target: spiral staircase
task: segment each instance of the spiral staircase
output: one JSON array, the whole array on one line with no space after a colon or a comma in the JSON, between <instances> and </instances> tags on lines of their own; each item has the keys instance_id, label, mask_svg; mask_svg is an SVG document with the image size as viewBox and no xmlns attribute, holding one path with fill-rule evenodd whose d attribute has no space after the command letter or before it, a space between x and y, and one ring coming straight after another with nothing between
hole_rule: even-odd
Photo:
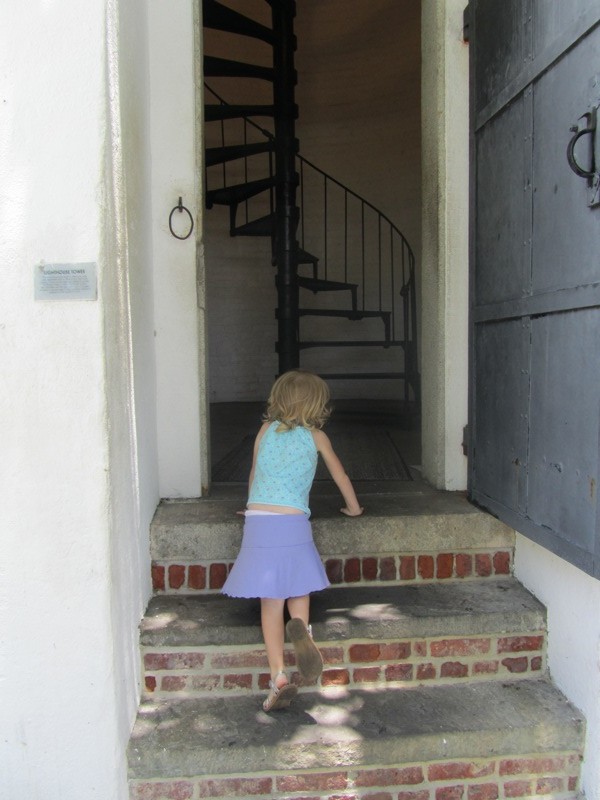
<instances>
[{"instance_id":1,"label":"spiral staircase","mask_svg":"<svg viewBox=\"0 0 600 800\"><path fill-rule=\"evenodd\" d=\"M310 349L352 351L354 357L336 356L335 364L362 363L361 369L317 370L326 380L399 380L405 408L418 409L420 400L417 348L415 261L411 246L396 226L375 206L300 155L294 129L298 111L295 101L294 32L295 3L291 1L257 0L248 7L271 5L271 28L214 0L203 0L203 27L232 38L226 52L234 52L240 37L254 40L272 51L271 66L208 55L204 56L205 94L205 180L207 209L217 205L229 208L229 235L271 239L272 264L276 271L279 372L302 365L301 354ZM389 352L384 367L371 372L363 367L374 359L357 359L357 352L364 352L366 347ZM222 87L230 82L238 97L263 97L267 102L229 103L213 86L215 79ZM257 94L257 82L263 86Z\"/></svg>"}]
</instances>

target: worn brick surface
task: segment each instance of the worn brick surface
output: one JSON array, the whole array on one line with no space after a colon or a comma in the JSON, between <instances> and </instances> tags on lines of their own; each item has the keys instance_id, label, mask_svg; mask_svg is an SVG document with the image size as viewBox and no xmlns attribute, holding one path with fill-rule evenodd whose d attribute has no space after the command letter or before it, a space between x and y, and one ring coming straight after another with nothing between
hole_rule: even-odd
<instances>
[{"instance_id":1,"label":"worn brick surface","mask_svg":"<svg viewBox=\"0 0 600 800\"><path fill-rule=\"evenodd\" d=\"M206 567L202 565L191 565L188 570L188 588L195 590L202 590L206 588Z\"/></svg>"},{"instance_id":2,"label":"worn brick surface","mask_svg":"<svg viewBox=\"0 0 600 800\"><path fill-rule=\"evenodd\" d=\"M493 557L493 561L494 573L497 575L506 575L510 574L510 566L511 560L510 553L504 551L495 553Z\"/></svg>"},{"instance_id":3,"label":"worn brick surface","mask_svg":"<svg viewBox=\"0 0 600 800\"><path fill-rule=\"evenodd\" d=\"M475 554L475 570L477 575L481 577L486 577L492 574L492 560L490 554Z\"/></svg>"},{"instance_id":4,"label":"worn brick surface","mask_svg":"<svg viewBox=\"0 0 600 800\"><path fill-rule=\"evenodd\" d=\"M221 589L227 577L227 565L220 563L214 563L210 565L209 576L209 584L211 589Z\"/></svg>"},{"instance_id":5,"label":"worn brick surface","mask_svg":"<svg viewBox=\"0 0 600 800\"><path fill-rule=\"evenodd\" d=\"M285 776L281 776L276 779L276 789L279 791L289 792L308 791L323 791L345 789L348 781L348 776L346 772L336 772L334 773L316 773L300 774Z\"/></svg>"},{"instance_id":6,"label":"worn brick surface","mask_svg":"<svg viewBox=\"0 0 600 800\"><path fill-rule=\"evenodd\" d=\"M502 637L498 640L498 653L534 651L543 649L544 639L542 635L536 636L524 636Z\"/></svg>"},{"instance_id":7,"label":"worn brick surface","mask_svg":"<svg viewBox=\"0 0 600 800\"><path fill-rule=\"evenodd\" d=\"M354 782L357 787L390 786L396 786L420 784L424 781L424 774L421 766L412 766L404 768L387 768L361 771Z\"/></svg>"},{"instance_id":8,"label":"worn brick surface","mask_svg":"<svg viewBox=\"0 0 600 800\"><path fill-rule=\"evenodd\" d=\"M360 559L356 558L350 558L352 559L347 559L344 565L344 581L347 583L359 582L361 578L361 570Z\"/></svg>"},{"instance_id":9,"label":"worn brick surface","mask_svg":"<svg viewBox=\"0 0 600 800\"><path fill-rule=\"evenodd\" d=\"M532 782L528 780L519 780L517 781L509 781L504 783L503 787L505 796L508 798L512 798L527 797L533 794Z\"/></svg>"},{"instance_id":10,"label":"worn brick surface","mask_svg":"<svg viewBox=\"0 0 600 800\"><path fill-rule=\"evenodd\" d=\"M168 569L168 579L169 587L173 589L179 589L184 584L185 578L185 566L181 565L170 565Z\"/></svg>"},{"instance_id":11,"label":"worn brick surface","mask_svg":"<svg viewBox=\"0 0 600 800\"><path fill-rule=\"evenodd\" d=\"M453 573L453 565L454 559L451 553L438 554L436 561L436 574L438 579L446 579L452 577Z\"/></svg>"},{"instance_id":12,"label":"worn brick surface","mask_svg":"<svg viewBox=\"0 0 600 800\"><path fill-rule=\"evenodd\" d=\"M230 778L207 780L202 780L198 782L199 798L220 797L231 797L249 795L267 795L271 793L272 789L272 779L268 776L263 778Z\"/></svg>"},{"instance_id":13,"label":"worn brick surface","mask_svg":"<svg viewBox=\"0 0 600 800\"><path fill-rule=\"evenodd\" d=\"M326 561L325 567L328 579L333 584L338 584L342 582L343 578L343 562L339 559L330 559Z\"/></svg>"},{"instance_id":14,"label":"worn brick surface","mask_svg":"<svg viewBox=\"0 0 600 800\"><path fill-rule=\"evenodd\" d=\"M400 559L400 567L399 571L401 580L414 580L416 576L416 571L415 556L402 556Z\"/></svg>"},{"instance_id":15,"label":"worn brick surface","mask_svg":"<svg viewBox=\"0 0 600 800\"><path fill-rule=\"evenodd\" d=\"M377 559L373 557L366 557L362 559L362 574L363 580L369 581L373 581L377 579L378 570L378 566Z\"/></svg>"},{"instance_id":16,"label":"worn brick surface","mask_svg":"<svg viewBox=\"0 0 600 800\"><path fill-rule=\"evenodd\" d=\"M471 575L473 570L473 560L471 555L459 553L455 557L455 573L457 577L463 578Z\"/></svg>"},{"instance_id":17,"label":"worn brick surface","mask_svg":"<svg viewBox=\"0 0 600 800\"><path fill-rule=\"evenodd\" d=\"M468 800L496 800L499 796L499 790L496 783L489 783L487 784L468 786Z\"/></svg>"},{"instance_id":18,"label":"worn brick surface","mask_svg":"<svg viewBox=\"0 0 600 800\"><path fill-rule=\"evenodd\" d=\"M414 668L412 664L396 664L394 665L390 665L385 668L385 679L388 681L409 681L413 679Z\"/></svg>"},{"instance_id":19,"label":"worn brick surface","mask_svg":"<svg viewBox=\"0 0 600 800\"><path fill-rule=\"evenodd\" d=\"M434 560L432 556L426 555L422 555L418 557L418 572L421 578L426 579L432 579L434 576Z\"/></svg>"},{"instance_id":20,"label":"worn brick surface","mask_svg":"<svg viewBox=\"0 0 600 800\"><path fill-rule=\"evenodd\" d=\"M165 591L165 566L153 564L151 568L151 573L153 589L156 592L161 591Z\"/></svg>"},{"instance_id":21,"label":"worn brick surface","mask_svg":"<svg viewBox=\"0 0 600 800\"><path fill-rule=\"evenodd\" d=\"M391 581L396 580L397 574L395 558L391 557L384 557L379 560L379 576L381 581Z\"/></svg>"},{"instance_id":22,"label":"worn brick surface","mask_svg":"<svg viewBox=\"0 0 600 800\"><path fill-rule=\"evenodd\" d=\"M428 769L427 776L430 781L453 780L457 779L476 778L493 774L496 766L495 762L491 762L480 764L469 762L447 762L431 765Z\"/></svg>"},{"instance_id":23,"label":"worn brick surface","mask_svg":"<svg viewBox=\"0 0 600 800\"><path fill-rule=\"evenodd\" d=\"M187 781L176 781L170 782L149 783L145 782L133 784L130 791L130 800L190 800L193 796L194 788L192 783Z\"/></svg>"},{"instance_id":24,"label":"worn brick surface","mask_svg":"<svg viewBox=\"0 0 600 800\"><path fill-rule=\"evenodd\" d=\"M463 656L483 654L490 651L490 638L469 639L465 638L458 639L447 639L432 642L430 646L430 654L434 657Z\"/></svg>"}]
</instances>

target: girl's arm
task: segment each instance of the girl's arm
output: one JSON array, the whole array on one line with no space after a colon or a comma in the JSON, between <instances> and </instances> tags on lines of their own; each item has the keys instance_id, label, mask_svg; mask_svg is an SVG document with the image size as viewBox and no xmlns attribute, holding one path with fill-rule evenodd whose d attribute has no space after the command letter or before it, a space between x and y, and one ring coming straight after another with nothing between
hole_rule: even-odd
<instances>
[{"instance_id":1,"label":"girl's arm","mask_svg":"<svg viewBox=\"0 0 600 800\"><path fill-rule=\"evenodd\" d=\"M254 476L255 468L258 452L259 445L262 437L268 428L270 424L269 422L265 422L261 427L256 437L254 445L252 465L250 473L249 478L248 490L250 491L252 484Z\"/></svg>"},{"instance_id":2,"label":"girl's arm","mask_svg":"<svg viewBox=\"0 0 600 800\"><path fill-rule=\"evenodd\" d=\"M341 513L350 516L358 516L362 514L364 510L359 504L352 484L346 473L342 464L334 451L329 439L323 431L318 430L312 432L316 447L322 456L329 473L339 489L346 503L345 507L340 509Z\"/></svg>"},{"instance_id":3,"label":"girl's arm","mask_svg":"<svg viewBox=\"0 0 600 800\"><path fill-rule=\"evenodd\" d=\"M253 482L256 462L258 452L258 448L260 441L266 430L269 426L269 422L265 422L261 427L256 437L254 445L252 465L251 470L249 475L248 488L248 493L249 493ZM236 512L236 514L244 516L245 514L245 510Z\"/></svg>"}]
</instances>

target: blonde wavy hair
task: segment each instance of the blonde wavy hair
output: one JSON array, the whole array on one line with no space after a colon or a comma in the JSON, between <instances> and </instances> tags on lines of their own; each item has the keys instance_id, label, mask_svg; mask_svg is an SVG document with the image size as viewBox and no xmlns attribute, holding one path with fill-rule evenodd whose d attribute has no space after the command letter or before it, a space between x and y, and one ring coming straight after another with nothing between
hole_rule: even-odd
<instances>
[{"instance_id":1,"label":"blonde wavy hair","mask_svg":"<svg viewBox=\"0 0 600 800\"><path fill-rule=\"evenodd\" d=\"M270 394L264 419L268 422L280 422L277 431L291 430L299 426L309 429L321 429L330 415L330 395L329 388L323 379L313 373L299 369L286 372L275 381Z\"/></svg>"}]
</instances>

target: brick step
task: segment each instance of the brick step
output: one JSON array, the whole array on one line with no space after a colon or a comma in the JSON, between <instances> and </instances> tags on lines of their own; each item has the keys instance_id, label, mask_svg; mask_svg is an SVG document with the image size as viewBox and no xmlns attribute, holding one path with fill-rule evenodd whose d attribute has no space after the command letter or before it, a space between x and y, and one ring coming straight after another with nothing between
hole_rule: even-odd
<instances>
[{"instance_id":1,"label":"brick step","mask_svg":"<svg viewBox=\"0 0 600 800\"><path fill-rule=\"evenodd\" d=\"M385 586L330 589L313 595L311 614L314 637L323 654L325 665L321 686L373 687L517 679L538 674L545 669L545 608L513 578L480 581L452 582L414 586ZM261 635L259 602L214 595L177 596L163 595L153 597L140 629L146 691L157 697L172 696L177 693L197 696L264 692L268 687L269 673ZM294 671L295 659L291 648L286 649L286 661L295 682L301 683Z\"/></svg>"},{"instance_id":2,"label":"brick step","mask_svg":"<svg viewBox=\"0 0 600 800\"><path fill-rule=\"evenodd\" d=\"M407 482L406 488L389 493L372 483L367 491L358 491L367 513L361 518L349 519L339 514L340 499L336 489L324 480L311 494L312 518L315 542L323 559L332 584L374 585L382 582L417 585L425 582L460 581L511 574L515 532L489 515L475 508L461 495L436 491L422 484ZM239 549L242 533L243 519L235 513L245 505L245 486L194 502L162 502L158 508L151 527L151 544L153 583L155 592L208 593L220 590Z\"/></svg>"},{"instance_id":3,"label":"brick step","mask_svg":"<svg viewBox=\"0 0 600 800\"><path fill-rule=\"evenodd\" d=\"M142 704L128 749L130 800L197 800L208 797L321 800L491 800L542 795L559 800L577 797L579 766L583 745L584 723L578 712L545 680L499 682L377 691L325 691L299 694L289 709L265 715L256 696L149 701Z\"/></svg>"}]
</instances>

